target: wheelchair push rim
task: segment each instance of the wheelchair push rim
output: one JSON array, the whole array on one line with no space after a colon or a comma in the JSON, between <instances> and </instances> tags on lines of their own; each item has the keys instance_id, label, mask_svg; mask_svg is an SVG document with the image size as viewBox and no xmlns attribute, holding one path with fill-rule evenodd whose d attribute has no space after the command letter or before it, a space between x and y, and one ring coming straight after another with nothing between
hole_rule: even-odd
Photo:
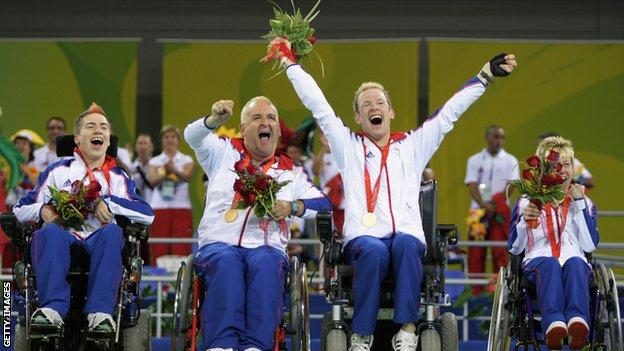
<instances>
[{"instance_id":1,"label":"wheelchair push rim","mask_svg":"<svg viewBox=\"0 0 624 351\"><path fill-rule=\"evenodd\" d=\"M289 286L290 292L290 309L289 316L290 328L293 333L291 337L291 351L310 351L311 347L310 335L309 316L308 286L306 265L300 263L297 257L294 256L290 258Z\"/></svg>"}]
</instances>

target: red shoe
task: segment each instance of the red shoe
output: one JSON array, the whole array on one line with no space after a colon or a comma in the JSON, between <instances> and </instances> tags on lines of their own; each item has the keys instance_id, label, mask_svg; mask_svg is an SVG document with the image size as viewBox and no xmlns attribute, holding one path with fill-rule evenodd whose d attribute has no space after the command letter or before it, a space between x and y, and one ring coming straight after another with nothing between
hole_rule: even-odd
<instances>
[{"instance_id":1,"label":"red shoe","mask_svg":"<svg viewBox=\"0 0 624 351\"><path fill-rule=\"evenodd\" d=\"M565 323L561 321L556 321L551 323L548 328L546 332L545 342L547 347L551 350L562 350L562 344L563 340L567 335L567 328Z\"/></svg>"},{"instance_id":2,"label":"red shoe","mask_svg":"<svg viewBox=\"0 0 624 351\"><path fill-rule=\"evenodd\" d=\"M569 346L571 350L579 350L583 348L586 344L587 337L589 332L588 324L580 317L574 317L569 320L568 325L568 334L570 339Z\"/></svg>"}]
</instances>

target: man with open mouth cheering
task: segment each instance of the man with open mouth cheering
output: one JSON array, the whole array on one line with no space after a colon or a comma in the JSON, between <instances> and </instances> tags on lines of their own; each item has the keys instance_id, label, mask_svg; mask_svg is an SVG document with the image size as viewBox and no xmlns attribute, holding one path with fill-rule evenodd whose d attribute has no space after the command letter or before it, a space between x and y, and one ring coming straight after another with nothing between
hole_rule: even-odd
<instances>
[{"instance_id":1,"label":"man with open mouth cheering","mask_svg":"<svg viewBox=\"0 0 624 351\"><path fill-rule=\"evenodd\" d=\"M372 345L378 310L381 283L392 265L396 279L394 309L394 321L403 327L392 339L392 347L396 350L416 350L417 340L415 324L419 319L420 291L422 276L422 259L426 250L426 243L421 221L418 200L421 174L444 138L464 111L481 96L496 77L508 75L516 65L515 55L500 54L486 64L477 76L471 79L419 128L403 133L390 133L390 125L395 115L389 95L381 84L374 82L363 83L356 91L353 102L356 123L362 126L362 132L352 133L336 115L313 78L290 59L293 55L279 51L272 57L287 67L286 73L302 102L312 113L328 140L344 181L345 203L345 221L343 231L344 252L348 264L352 265L355 272L353 280L354 310L350 351L368 351Z\"/></svg>"},{"instance_id":2,"label":"man with open mouth cheering","mask_svg":"<svg viewBox=\"0 0 624 351\"><path fill-rule=\"evenodd\" d=\"M313 218L318 210L331 211L331 206L325 195L312 184L304 171L287 156L275 154L280 135L278 110L268 98L259 95L246 103L242 110L240 127L242 138L220 138L213 132L233 115L233 101L218 100L212 107L212 114L189 124L184 131L185 139L193 149L208 178L205 210L198 229L200 249L194 261L194 269L207 288L202 309L202 322L203 350L240 350L252 351L273 349L275 332L282 317L284 290L288 264L285 248L290 236L290 222L293 216ZM267 178L284 184L275 194L274 206L265 217L251 207L241 209L240 202L252 203L262 192L241 191L243 181L238 176L246 170L258 177L258 181L252 186L256 189L267 189Z\"/></svg>"}]
</instances>

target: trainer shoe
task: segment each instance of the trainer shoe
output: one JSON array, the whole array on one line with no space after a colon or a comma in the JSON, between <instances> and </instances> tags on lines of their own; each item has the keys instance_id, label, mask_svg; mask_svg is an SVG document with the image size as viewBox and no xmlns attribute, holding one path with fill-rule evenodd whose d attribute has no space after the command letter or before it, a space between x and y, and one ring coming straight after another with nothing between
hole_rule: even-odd
<instances>
[{"instance_id":1,"label":"trainer shoe","mask_svg":"<svg viewBox=\"0 0 624 351\"><path fill-rule=\"evenodd\" d=\"M416 351L418 343L418 336L414 333L410 333L401 329L392 337L392 346L395 351Z\"/></svg>"},{"instance_id":2,"label":"trainer shoe","mask_svg":"<svg viewBox=\"0 0 624 351\"><path fill-rule=\"evenodd\" d=\"M48 326L53 327L61 327L63 324L63 320L59 313L55 309L43 307L36 310L31 317L30 323L32 326L39 327L37 326L46 327Z\"/></svg>"},{"instance_id":3,"label":"trainer shoe","mask_svg":"<svg viewBox=\"0 0 624 351\"><path fill-rule=\"evenodd\" d=\"M556 321L551 323L547 329L546 333L545 342L547 347L551 350L562 350L562 340L566 337L567 333L567 328L565 323L561 321Z\"/></svg>"},{"instance_id":4,"label":"trainer shoe","mask_svg":"<svg viewBox=\"0 0 624 351\"><path fill-rule=\"evenodd\" d=\"M90 313L87 315L88 325L88 329L92 332L111 333L115 332L115 327L116 325L111 315L106 313L98 312L94 313Z\"/></svg>"},{"instance_id":5,"label":"trainer shoe","mask_svg":"<svg viewBox=\"0 0 624 351\"><path fill-rule=\"evenodd\" d=\"M348 350L349 351L370 351L373 343L373 335L361 335L353 333L351 336L351 345Z\"/></svg>"},{"instance_id":6,"label":"trainer shoe","mask_svg":"<svg viewBox=\"0 0 624 351\"><path fill-rule=\"evenodd\" d=\"M579 350L583 348L586 344L587 337L589 332L588 324L580 317L574 317L569 320L567 325L569 340L569 346L571 350Z\"/></svg>"}]
</instances>

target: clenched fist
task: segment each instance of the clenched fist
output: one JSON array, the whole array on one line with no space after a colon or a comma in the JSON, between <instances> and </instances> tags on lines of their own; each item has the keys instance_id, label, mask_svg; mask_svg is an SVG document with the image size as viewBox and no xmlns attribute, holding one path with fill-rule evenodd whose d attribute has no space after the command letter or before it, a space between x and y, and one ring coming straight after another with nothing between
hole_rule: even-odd
<instances>
[{"instance_id":1,"label":"clenched fist","mask_svg":"<svg viewBox=\"0 0 624 351\"><path fill-rule=\"evenodd\" d=\"M505 77L509 75L514 69L517 65L515 55L511 54L501 53L493 58L488 62L484 66L478 76L485 83L494 83L494 77Z\"/></svg>"},{"instance_id":2,"label":"clenched fist","mask_svg":"<svg viewBox=\"0 0 624 351\"><path fill-rule=\"evenodd\" d=\"M219 100L212 105L212 114L205 119L205 125L209 128L214 129L226 122L233 114L233 108L234 102L231 100Z\"/></svg>"}]
</instances>

